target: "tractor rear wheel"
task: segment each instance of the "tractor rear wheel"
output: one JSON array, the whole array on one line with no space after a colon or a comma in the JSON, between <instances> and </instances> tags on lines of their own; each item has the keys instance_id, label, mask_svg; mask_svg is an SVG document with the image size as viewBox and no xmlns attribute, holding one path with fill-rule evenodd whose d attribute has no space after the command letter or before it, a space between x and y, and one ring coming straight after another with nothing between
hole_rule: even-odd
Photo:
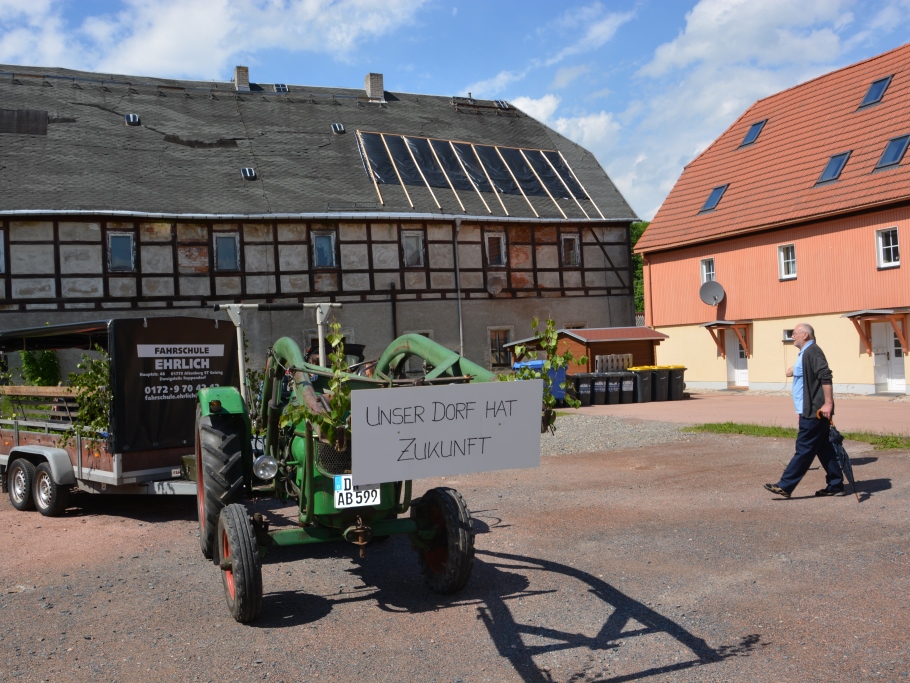
<instances>
[{"instance_id":1,"label":"tractor rear wheel","mask_svg":"<svg viewBox=\"0 0 910 683\"><path fill-rule=\"evenodd\" d=\"M255 620L261 612L263 590L262 585L261 560L255 533L245 507L239 504L230 504L221 511L217 528L218 542L218 557L227 604L233 618L240 623L245 623Z\"/></svg>"},{"instance_id":2,"label":"tractor rear wheel","mask_svg":"<svg viewBox=\"0 0 910 683\"><path fill-rule=\"evenodd\" d=\"M69 503L69 486L61 485L55 482L50 465L46 462L38 465L35 471L33 486L34 505L42 515L51 517L63 515Z\"/></svg>"},{"instance_id":3,"label":"tractor rear wheel","mask_svg":"<svg viewBox=\"0 0 910 683\"><path fill-rule=\"evenodd\" d=\"M428 490L424 496L412 505L411 516L415 521L419 530L438 528L438 534L428 542L428 547L418 549L418 559L422 573L428 586L437 593L452 594L462 589L470 579L474 558L474 536L471 516L461 495L455 489L440 487Z\"/></svg>"},{"instance_id":4,"label":"tractor rear wheel","mask_svg":"<svg viewBox=\"0 0 910 683\"><path fill-rule=\"evenodd\" d=\"M245 426L242 421L228 415L210 415L202 418L197 406L196 421L196 454L198 515L200 531L200 545L205 558L212 560L219 516L222 509L240 498L244 479L242 457L242 446L245 436Z\"/></svg>"},{"instance_id":5,"label":"tractor rear wheel","mask_svg":"<svg viewBox=\"0 0 910 683\"><path fill-rule=\"evenodd\" d=\"M34 502L32 492L32 488L34 477L35 467L30 461L20 458L13 461L8 470L8 493L10 501L14 508L20 511L34 510Z\"/></svg>"}]
</instances>

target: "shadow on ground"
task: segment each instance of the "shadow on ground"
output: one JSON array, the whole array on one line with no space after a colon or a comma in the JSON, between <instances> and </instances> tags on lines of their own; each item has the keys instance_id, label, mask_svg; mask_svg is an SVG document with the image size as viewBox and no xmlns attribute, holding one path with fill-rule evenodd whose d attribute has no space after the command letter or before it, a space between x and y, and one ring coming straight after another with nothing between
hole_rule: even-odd
<instances>
[{"instance_id":1,"label":"shadow on ground","mask_svg":"<svg viewBox=\"0 0 910 683\"><path fill-rule=\"evenodd\" d=\"M455 596L443 596L432 593L426 588L420 575L415 555L404 538L399 537L378 545L368 545L366 558L360 561L349 546L330 544L305 548L283 548L267 557L271 562L344 557L352 558L353 564L346 571L364 584L333 595L315 595L302 590L270 593L265 585L262 617L251 626L262 628L280 628L312 624L349 602L376 601L379 609L392 612L419 613L449 608L474 606L499 655L507 660L526 683L546 683L553 680L549 671L535 662L535 657L557 651L584 650L589 653L587 667L574 673L562 668L559 677L571 676L571 680L592 680L614 683L644 679L661 674L716 663L730 657L745 656L764 646L758 633L744 636L739 643L714 648L682 626L589 573L558 562L516 554L478 550L471 579L467 587ZM534 578L543 574L560 575L559 580L571 579L584 585L584 593L595 595L602 603L606 617L597 634L593 636L570 632L551 626L519 623L509 606L516 601L555 592L551 590L533 590ZM598 653L618 648L622 641L661 633L672 638L689 653L685 660L647 668L631 674L603 678L603 664ZM475 519L478 533L485 533L489 528L486 523ZM547 642L537 645L525 645L525 639ZM572 604L564 604L565 611L571 611Z\"/></svg>"}]
</instances>

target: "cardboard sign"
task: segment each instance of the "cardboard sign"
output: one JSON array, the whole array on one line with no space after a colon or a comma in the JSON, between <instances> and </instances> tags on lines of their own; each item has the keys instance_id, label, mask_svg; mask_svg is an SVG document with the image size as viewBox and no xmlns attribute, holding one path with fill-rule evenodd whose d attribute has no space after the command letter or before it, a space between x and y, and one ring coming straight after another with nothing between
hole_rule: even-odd
<instances>
[{"instance_id":1,"label":"cardboard sign","mask_svg":"<svg viewBox=\"0 0 910 683\"><path fill-rule=\"evenodd\" d=\"M355 486L460 474L539 466L542 392L543 380L520 381L386 389L358 390L352 392L352 475Z\"/></svg>"}]
</instances>

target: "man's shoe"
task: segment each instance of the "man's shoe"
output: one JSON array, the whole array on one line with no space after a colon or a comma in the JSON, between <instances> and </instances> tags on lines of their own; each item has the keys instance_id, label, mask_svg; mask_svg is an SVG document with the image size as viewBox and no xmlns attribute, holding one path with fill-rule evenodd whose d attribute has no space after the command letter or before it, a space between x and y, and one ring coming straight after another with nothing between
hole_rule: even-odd
<instances>
[{"instance_id":1,"label":"man's shoe","mask_svg":"<svg viewBox=\"0 0 910 683\"><path fill-rule=\"evenodd\" d=\"M816 497L832 496L841 496L845 495L845 491L843 487L831 488L827 487L818 491L814 492Z\"/></svg>"},{"instance_id":2,"label":"man's shoe","mask_svg":"<svg viewBox=\"0 0 910 683\"><path fill-rule=\"evenodd\" d=\"M785 498L790 498L791 494L783 489L777 485L768 483L764 485L765 489L770 492L781 496Z\"/></svg>"}]
</instances>

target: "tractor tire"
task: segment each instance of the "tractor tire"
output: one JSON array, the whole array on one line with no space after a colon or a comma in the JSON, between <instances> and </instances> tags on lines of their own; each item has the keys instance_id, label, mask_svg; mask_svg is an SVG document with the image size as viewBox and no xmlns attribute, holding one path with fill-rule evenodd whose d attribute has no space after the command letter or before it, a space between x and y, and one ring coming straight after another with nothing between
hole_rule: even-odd
<instances>
[{"instance_id":1,"label":"tractor tire","mask_svg":"<svg viewBox=\"0 0 910 683\"><path fill-rule=\"evenodd\" d=\"M32 488L35 471L35 466L29 461L21 458L13 461L8 470L8 494L10 501L14 508L20 511L34 510L34 501L32 493Z\"/></svg>"},{"instance_id":2,"label":"tractor tire","mask_svg":"<svg viewBox=\"0 0 910 683\"><path fill-rule=\"evenodd\" d=\"M197 502L201 551L206 559L213 559L219 515L223 508L240 499L244 480L242 456L242 444L245 437L245 429L242 421L228 415L213 415L202 417L197 407L196 420L196 440Z\"/></svg>"},{"instance_id":3,"label":"tractor tire","mask_svg":"<svg viewBox=\"0 0 910 683\"><path fill-rule=\"evenodd\" d=\"M221 511L217 530L218 542L218 558L222 573L222 581L229 610L234 619L240 623L247 623L256 619L261 613L263 589L262 584L261 561L255 532L245 507L239 504L230 504Z\"/></svg>"},{"instance_id":4,"label":"tractor tire","mask_svg":"<svg viewBox=\"0 0 910 683\"><path fill-rule=\"evenodd\" d=\"M52 471L48 463L41 463L36 467L33 483L33 499L36 508L43 516L54 517L63 515L69 503L69 486L57 484L54 480Z\"/></svg>"},{"instance_id":5,"label":"tractor tire","mask_svg":"<svg viewBox=\"0 0 910 683\"><path fill-rule=\"evenodd\" d=\"M474 558L474 536L471 516L461 495L455 489L440 487L428 490L421 499L415 501L411 509L411 518L415 520L418 529L439 528L439 534L429 542L429 548L418 548L418 559L423 576L430 589L440 594L454 594L467 584L472 571Z\"/></svg>"}]
</instances>

